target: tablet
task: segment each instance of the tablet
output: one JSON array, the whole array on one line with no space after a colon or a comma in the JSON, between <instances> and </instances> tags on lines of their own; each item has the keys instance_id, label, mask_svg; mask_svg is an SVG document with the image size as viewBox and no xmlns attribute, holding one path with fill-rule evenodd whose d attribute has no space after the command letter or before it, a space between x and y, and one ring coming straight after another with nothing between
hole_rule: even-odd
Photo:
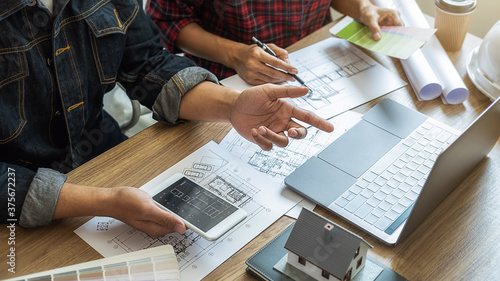
<instances>
[{"instance_id":1,"label":"tablet","mask_svg":"<svg viewBox=\"0 0 500 281\"><path fill-rule=\"evenodd\" d=\"M153 199L159 206L176 215L182 219L188 228L208 240L212 241L217 239L241 221L246 217L246 211L235 206L216 194L208 190L181 174L175 174L164 182L153 189L151 193Z\"/></svg>"}]
</instances>

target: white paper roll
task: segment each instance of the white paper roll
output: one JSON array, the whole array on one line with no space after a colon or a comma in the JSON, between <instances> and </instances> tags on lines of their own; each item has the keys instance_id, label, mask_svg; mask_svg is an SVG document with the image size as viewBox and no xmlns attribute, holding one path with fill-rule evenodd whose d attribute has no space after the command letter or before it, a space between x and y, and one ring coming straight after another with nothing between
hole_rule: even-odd
<instances>
[{"instance_id":1,"label":"white paper roll","mask_svg":"<svg viewBox=\"0 0 500 281\"><path fill-rule=\"evenodd\" d=\"M434 35L421 49L413 54L406 60L400 60L414 90L421 99L432 99L438 89L437 85L442 86L442 96L443 102L453 104L459 104L466 100L469 96L469 92L460 76L436 36ZM425 28L429 28L429 25L424 15L415 0L374 0L375 4L383 7L396 9L400 12L404 25Z\"/></svg>"},{"instance_id":2,"label":"white paper roll","mask_svg":"<svg viewBox=\"0 0 500 281\"><path fill-rule=\"evenodd\" d=\"M436 98L440 96L442 92L442 87L433 71L431 67L427 62L423 54L420 50L416 50L409 58L405 60L401 60L401 63L406 74L409 80L411 85L419 100L431 100Z\"/></svg>"}]
</instances>

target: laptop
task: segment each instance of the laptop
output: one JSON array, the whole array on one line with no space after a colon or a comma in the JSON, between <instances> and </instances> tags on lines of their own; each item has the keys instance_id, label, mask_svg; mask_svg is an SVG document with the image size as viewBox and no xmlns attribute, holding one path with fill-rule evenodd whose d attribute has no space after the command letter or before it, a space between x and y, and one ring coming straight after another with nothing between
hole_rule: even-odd
<instances>
[{"instance_id":1,"label":"laptop","mask_svg":"<svg viewBox=\"0 0 500 281\"><path fill-rule=\"evenodd\" d=\"M284 179L286 186L344 218L388 245L394 245L410 234L462 181L486 156L496 143L500 135L500 98L495 101L462 133L438 121L389 99L384 99L366 113L358 123L316 155L309 159Z\"/></svg>"}]
</instances>

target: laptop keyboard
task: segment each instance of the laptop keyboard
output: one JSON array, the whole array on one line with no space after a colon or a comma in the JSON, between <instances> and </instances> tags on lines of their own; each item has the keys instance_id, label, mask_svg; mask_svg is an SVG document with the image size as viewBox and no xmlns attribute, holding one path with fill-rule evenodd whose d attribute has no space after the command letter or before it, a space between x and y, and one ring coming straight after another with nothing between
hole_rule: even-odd
<instances>
[{"instance_id":1,"label":"laptop keyboard","mask_svg":"<svg viewBox=\"0 0 500 281\"><path fill-rule=\"evenodd\" d=\"M406 210L415 202L434 163L440 152L446 148L457 136L443 128L427 120L405 139L398 144L369 170L352 186L341 196L334 203L344 209L379 229L384 231L396 221L402 223L406 218L400 218L409 214Z\"/></svg>"}]
</instances>

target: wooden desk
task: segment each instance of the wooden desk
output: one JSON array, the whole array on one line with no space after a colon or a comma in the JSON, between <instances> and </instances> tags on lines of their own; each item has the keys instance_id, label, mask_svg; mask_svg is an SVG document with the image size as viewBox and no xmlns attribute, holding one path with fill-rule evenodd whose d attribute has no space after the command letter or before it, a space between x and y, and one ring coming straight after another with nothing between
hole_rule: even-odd
<instances>
[{"instance_id":1,"label":"wooden desk","mask_svg":"<svg viewBox=\"0 0 500 281\"><path fill-rule=\"evenodd\" d=\"M395 247L386 246L350 225L338 217L320 208L316 211L362 236L375 247L368 254L411 280L492 280L500 276L500 198L500 162L500 146L498 142L487 159L480 164L473 173L404 241ZM70 183L109 187L122 185L137 186L142 185L211 140L220 142L230 129L228 124L193 122L172 127L156 124L86 164L68 174ZM99 254L76 235L73 231L91 218L74 218L56 221L46 227L35 229L16 228L16 276L22 275L101 258ZM420 102L416 98L410 86L381 97L393 99L458 129L462 130L490 104L490 100L475 88L466 73L465 64L468 53L481 43L481 39L468 34L463 49L458 52L449 54L470 91L470 98L461 105L444 105L440 99ZM253 280L245 271L244 261L294 220L283 216L276 222L209 275L205 280ZM327 26L290 47L291 52L330 36ZM399 61L380 55L368 53L377 61L407 80ZM15 277L6 271L5 250L1 251L0 278ZM3 228L0 237L1 249L6 249L8 232ZM365 112L382 99L378 99L355 109L358 112Z\"/></svg>"}]
</instances>

